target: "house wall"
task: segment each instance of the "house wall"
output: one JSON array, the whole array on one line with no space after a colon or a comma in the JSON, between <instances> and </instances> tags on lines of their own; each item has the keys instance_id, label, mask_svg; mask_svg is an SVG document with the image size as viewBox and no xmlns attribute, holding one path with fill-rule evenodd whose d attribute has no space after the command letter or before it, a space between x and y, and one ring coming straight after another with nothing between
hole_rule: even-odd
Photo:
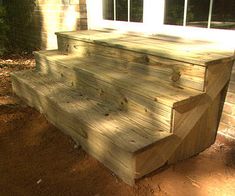
<instances>
[{"instance_id":1,"label":"house wall","mask_svg":"<svg viewBox=\"0 0 235 196\"><path fill-rule=\"evenodd\" d=\"M67 31L82 30L87 29L87 19L86 4L85 0L36 0L36 5L32 13L32 17L30 22L27 26L28 30L22 30L15 33L16 39L16 43L21 46L27 43L29 48L36 49L53 49L57 48L57 42L55 32L62 31Z\"/></svg>"},{"instance_id":2,"label":"house wall","mask_svg":"<svg viewBox=\"0 0 235 196\"><path fill-rule=\"evenodd\" d=\"M224 106L223 112L220 123L219 129L219 133L220 133L225 136L230 138L235 139L235 66L233 66L233 68L230 81L226 98Z\"/></svg>"}]
</instances>

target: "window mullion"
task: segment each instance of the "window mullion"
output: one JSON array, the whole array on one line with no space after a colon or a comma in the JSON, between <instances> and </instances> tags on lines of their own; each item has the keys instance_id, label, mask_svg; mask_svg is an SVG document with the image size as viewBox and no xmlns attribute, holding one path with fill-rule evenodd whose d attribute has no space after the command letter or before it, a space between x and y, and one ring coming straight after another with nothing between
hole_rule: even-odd
<instances>
[{"instance_id":1,"label":"window mullion","mask_svg":"<svg viewBox=\"0 0 235 196\"><path fill-rule=\"evenodd\" d=\"M114 0L114 21L116 21L116 0Z\"/></svg>"},{"instance_id":2,"label":"window mullion","mask_svg":"<svg viewBox=\"0 0 235 196\"><path fill-rule=\"evenodd\" d=\"M213 0L210 0L209 14L208 17L208 28L212 27L211 26L212 10L213 8Z\"/></svg>"},{"instance_id":3,"label":"window mullion","mask_svg":"<svg viewBox=\"0 0 235 196\"><path fill-rule=\"evenodd\" d=\"M184 15L183 22L183 26L186 26L187 18L187 12L188 4L188 0L185 0L184 5Z\"/></svg>"}]
</instances>

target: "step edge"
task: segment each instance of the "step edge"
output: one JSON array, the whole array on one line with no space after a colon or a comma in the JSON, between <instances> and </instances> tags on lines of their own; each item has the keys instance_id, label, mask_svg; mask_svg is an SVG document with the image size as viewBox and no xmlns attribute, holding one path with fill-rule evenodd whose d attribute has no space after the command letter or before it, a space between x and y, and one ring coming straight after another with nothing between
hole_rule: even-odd
<instances>
[{"instance_id":1,"label":"step edge","mask_svg":"<svg viewBox=\"0 0 235 196\"><path fill-rule=\"evenodd\" d=\"M160 100L162 102L158 102L169 107L173 108L183 104L189 99L193 98L191 97L189 98L183 99L179 101L177 101L171 104L168 104L165 100L164 102L164 98L162 99L161 97ZM63 66L67 67L65 63L61 60L55 59L51 59L47 54L41 53L46 51L39 52L41 51L38 52L33 53L38 56L42 56L47 59L46 60L57 63L62 66ZM188 91L191 92L189 91L194 91L195 93L199 93L192 97L196 97L201 95L205 93L198 90L185 89L187 88L184 89ZM102 81L106 82L110 83L109 82L105 80L101 80L100 78L96 78ZM149 99L152 100L151 98L143 95L140 96L144 96L144 97ZM59 51L57 50L48 50L54 52ZM140 95L134 91L132 92L136 94L137 94ZM123 87L122 87L123 89L127 90L129 89L127 89ZM77 57L75 56L77 55L73 56L71 57ZM82 69L81 69L82 71L84 70ZM90 73L89 70L88 72Z\"/></svg>"},{"instance_id":2,"label":"step edge","mask_svg":"<svg viewBox=\"0 0 235 196\"><path fill-rule=\"evenodd\" d=\"M186 60L181 60L182 58L175 56L172 58L170 58L163 53L157 53L152 50L150 50L147 52L143 49L135 49L118 44L114 44L99 40L96 40L84 38L80 38L73 35L69 35L65 33L74 32L78 32L79 34L79 31L68 31L64 32L56 32L55 34L58 36L69 39L81 41L85 42L90 43L96 44L108 47L117 48L132 51L148 55L148 54L159 57L171 60L174 60L179 62L188 63L204 67L206 67L217 62L219 60L230 60L235 58L228 55L228 54L223 57L213 60L202 61L190 60L192 61L185 59ZM141 37L143 37L144 36L138 35L136 36Z\"/></svg>"},{"instance_id":3,"label":"step edge","mask_svg":"<svg viewBox=\"0 0 235 196\"><path fill-rule=\"evenodd\" d=\"M23 79L19 76L17 75L18 73L21 74L26 72L27 73L34 73L35 75L35 70L31 71L33 70L24 70L22 71L12 72L11 77L14 77L14 79L20 82L21 82L29 88L32 89L36 90L31 86L30 82L25 81L28 79ZM154 145L163 140L166 138L167 138L172 135L172 133L165 131L164 133L165 135L160 138L152 143L145 146L141 148L142 150L142 148L147 149L149 145L150 146ZM131 151L131 150L129 151L122 147L123 146L117 145L118 144L111 142L113 141L109 141L118 148L122 149L125 152L133 154L134 152L134 154L140 150L140 149L139 149L135 151ZM50 99L52 98L48 98L50 101L55 102L56 105L59 105L53 100ZM96 133L99 134L99 132ZM40 91L39 93L41 94ZM107 139L109 139L108 137Z\"/></svg>"}]
</instances>

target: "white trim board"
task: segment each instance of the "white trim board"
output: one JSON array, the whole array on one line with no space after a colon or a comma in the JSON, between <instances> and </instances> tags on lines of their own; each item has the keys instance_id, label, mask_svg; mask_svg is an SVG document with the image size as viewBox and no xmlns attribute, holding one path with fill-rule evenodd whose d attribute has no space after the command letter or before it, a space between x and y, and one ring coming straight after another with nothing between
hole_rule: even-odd
<instances>
[{"instance_id":1,"label":"white trim board","mask_svg":"<svg viewBox=\"0 0 235 196\"><path fill-rule=\"evenodd\" d=\"M105 20L103 20L102 7L102 0L87 0L88 22L88 29L102 29L106 28L113 29L123 32L137 32L151 35L154 34L164 34L172 36L181 37L189 39L196 39L213 41L225 44L232 48L235 48L235 30L229 30L213 29L193 27L183 26L164 25L164 20L165 0L144 0L143 17L143 23L128 22Z\"/></svg>"}]
</instances>

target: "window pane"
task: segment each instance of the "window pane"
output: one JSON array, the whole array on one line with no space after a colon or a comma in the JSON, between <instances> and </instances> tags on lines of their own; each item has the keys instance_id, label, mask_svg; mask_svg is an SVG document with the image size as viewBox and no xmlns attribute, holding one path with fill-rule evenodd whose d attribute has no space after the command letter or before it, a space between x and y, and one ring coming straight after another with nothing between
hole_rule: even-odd
<instances>
[{"instance_id":1,"label":"window pane","mask_svg":"<svg viewBox=\"0 0 235 196\"><path fill-rule=\"evenodd\" d=\"M128 21L128 0L116 0L116 20L123 21Z\"/></svg>"},{"instance_id":2,"label":"window pane","mask_svg":"<svg viewBox=\"0 0 235 196\"><path fill-rule=\"evenodd\" d=\"M114 20L114 0L103 0L103 19L110 20Z\"/></svg>"},{"instance_id":3,"label":"window pane","mask_svg":"<svg viewBox=\"0 0 235 196\"><path fill-rule=\"evenodd\" d=\"M235 0L214 0L212 15L212 17L211 28L226 29L231 29L235 30Z\"/></svg>"},{"instance_id":4,"label":"window pane","mask_svg":"<svg viewBox=\"0 0 235 196\"><path fill-rule=\"evenodd\" d=\"M187 14L187 21L186 26L204 27L207 27L208 25L209 8L210 4L210 0L204 0L200 1L196 0L190 0L188 1Z\"/></svg>"},{"instance_id":5,"label":"window pane","mask_svg":"<svg viewBox=\"0 0 235 196\"><path fill-rule=\"evenodd\" d=\"M165 7L165 17L164 22L165 24L176 25L183 25L184 6L184 0L166 0Z\"/></svg>"},{"instance_id":6,"label":"window pane","mask_svg":"<svg viewBox=\"0 0 235 196\"><path fill-rule=\"evenodd\" d=\"M130 3L130 21L135 22L143 22L143 0L131 0Z\"/></svg>"}]
</instances>

